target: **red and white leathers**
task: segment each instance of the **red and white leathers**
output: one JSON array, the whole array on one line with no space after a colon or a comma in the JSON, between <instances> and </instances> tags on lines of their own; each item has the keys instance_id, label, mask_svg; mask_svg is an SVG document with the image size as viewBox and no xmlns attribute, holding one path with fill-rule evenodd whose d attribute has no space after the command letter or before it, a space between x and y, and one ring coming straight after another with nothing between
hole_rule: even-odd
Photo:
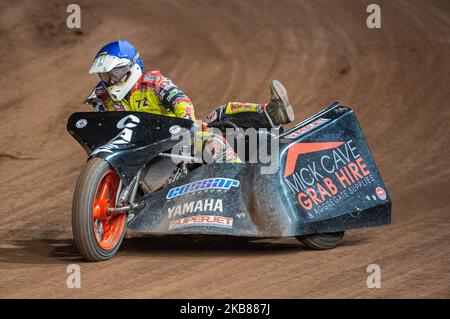
<instances>
[{"instance_id":1,"label":"red and white leathers","mask_svg":"<svg viewBox=\"0 0 450 319\"><path fill-rule=\"evenodd\" d=\"M144 73L126 96L121 101L114 101L109 95L102 81L100 82L88 98L87 103L93 105L95 111L135 111L190 119L195 121L194 107L192 102L182 90L169 79L161 74L158 70Z\"/></svg>"}]
</instances>

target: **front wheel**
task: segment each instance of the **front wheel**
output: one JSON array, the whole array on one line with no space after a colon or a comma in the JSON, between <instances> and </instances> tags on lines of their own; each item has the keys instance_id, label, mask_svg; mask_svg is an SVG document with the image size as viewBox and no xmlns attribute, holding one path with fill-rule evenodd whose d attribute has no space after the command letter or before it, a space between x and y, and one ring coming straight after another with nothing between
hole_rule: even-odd
<instances>
[{"instance_id":1,"label":"front wheel","mask_svg":"<svg viewBox=\"0 0 450 319\"><path fill-rule=\"evenodd\" d=\"M326 233L318 234L303 236L298 236L296 237L302 244L311 249L318 250L323 250L335 248L342 240L346 231L340 231L342 232Z\"/></svg>"},{"instance_id":2,"label":"front wheel","mask_svg":"<svg viewBox=\"0 0 450 319\"><path fill-rule=\"evenodd\" d=\"M86 260L91 261L102 261L110 259L118 250L125 234L126 218L126 214L111 214L107 209L115 206L120 179L115 170L104 160L100 158L92 158L87 163L80 175L75 190L72 209L72 229L75 242L77 249Z\"/></svg>"}]
</instances>

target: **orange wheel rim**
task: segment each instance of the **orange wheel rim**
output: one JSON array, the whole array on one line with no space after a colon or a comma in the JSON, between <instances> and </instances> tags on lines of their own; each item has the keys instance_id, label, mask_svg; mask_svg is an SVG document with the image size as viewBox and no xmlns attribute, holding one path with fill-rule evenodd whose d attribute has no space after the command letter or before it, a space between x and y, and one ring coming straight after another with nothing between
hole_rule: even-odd
<instances>
[{"instance_id":1,"label":"orange wheel rim","mask_svg":"<svg viewBox=\"0 0 450 319\"><path fill-rule=\"evenodd\" d=\"M111 250L116 246L122 236L125 227L126 215L122 214L115 215L108 212L108 208L114 208L120 180L118 175L114 170L110 169L105 172L99 182L94 199L92 213L92 221L94 236L99 246L104 250Z\"/></svg>"}]
</instances>

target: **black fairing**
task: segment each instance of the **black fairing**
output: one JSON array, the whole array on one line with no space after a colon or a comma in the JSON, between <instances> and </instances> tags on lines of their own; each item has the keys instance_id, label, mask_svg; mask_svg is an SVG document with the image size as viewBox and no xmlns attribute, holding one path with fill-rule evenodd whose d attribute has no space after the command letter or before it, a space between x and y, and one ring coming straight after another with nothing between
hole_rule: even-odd
<instances>
[{"instance_id":1,"label":"black fairing","mask_svg":"<svg viewBox=\"0 0 450 319\"><path fill-rule=\"evenodd\" d=\"M83 147L89 155L104 158L119 173L125 185L129 184L141 168L159 153L169 150L179 142L183 134L192 134L194 123L190 120L138 112L79 112L71 115L67 124L67 130ZM172 135L171 131L177 133Z\"/></svg>"}]
</instances>

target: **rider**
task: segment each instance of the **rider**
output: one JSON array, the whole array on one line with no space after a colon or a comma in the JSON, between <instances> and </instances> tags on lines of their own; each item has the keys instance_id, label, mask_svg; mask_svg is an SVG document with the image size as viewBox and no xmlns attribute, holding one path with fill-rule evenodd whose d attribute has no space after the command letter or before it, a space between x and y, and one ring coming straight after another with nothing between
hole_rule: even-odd
<instances>
[{"instance_id":1,"label":"rider","mask_svg":"<svg viewBox=\"0 0 450 319\"><path fill-rule=\"evenodd\" d=\"M117 40L109 43L100 49L96 55L89 71L90 74L98 74L101 80L86 101L94 107L94 111L139 111L168 116L195 120L195 115L193 103L182 90L169 79L157 71L144 72L142 61L137 49L125 40ZM294 118L293 110L289 103L286 90L279 81L273 80L270 85L271 95L270 101L266 104L230 102L210 113L207 119L207 123L222 121L232 121L241 127L260 126L271 127L291 122Z\"/></svg>"}]
</instances>

